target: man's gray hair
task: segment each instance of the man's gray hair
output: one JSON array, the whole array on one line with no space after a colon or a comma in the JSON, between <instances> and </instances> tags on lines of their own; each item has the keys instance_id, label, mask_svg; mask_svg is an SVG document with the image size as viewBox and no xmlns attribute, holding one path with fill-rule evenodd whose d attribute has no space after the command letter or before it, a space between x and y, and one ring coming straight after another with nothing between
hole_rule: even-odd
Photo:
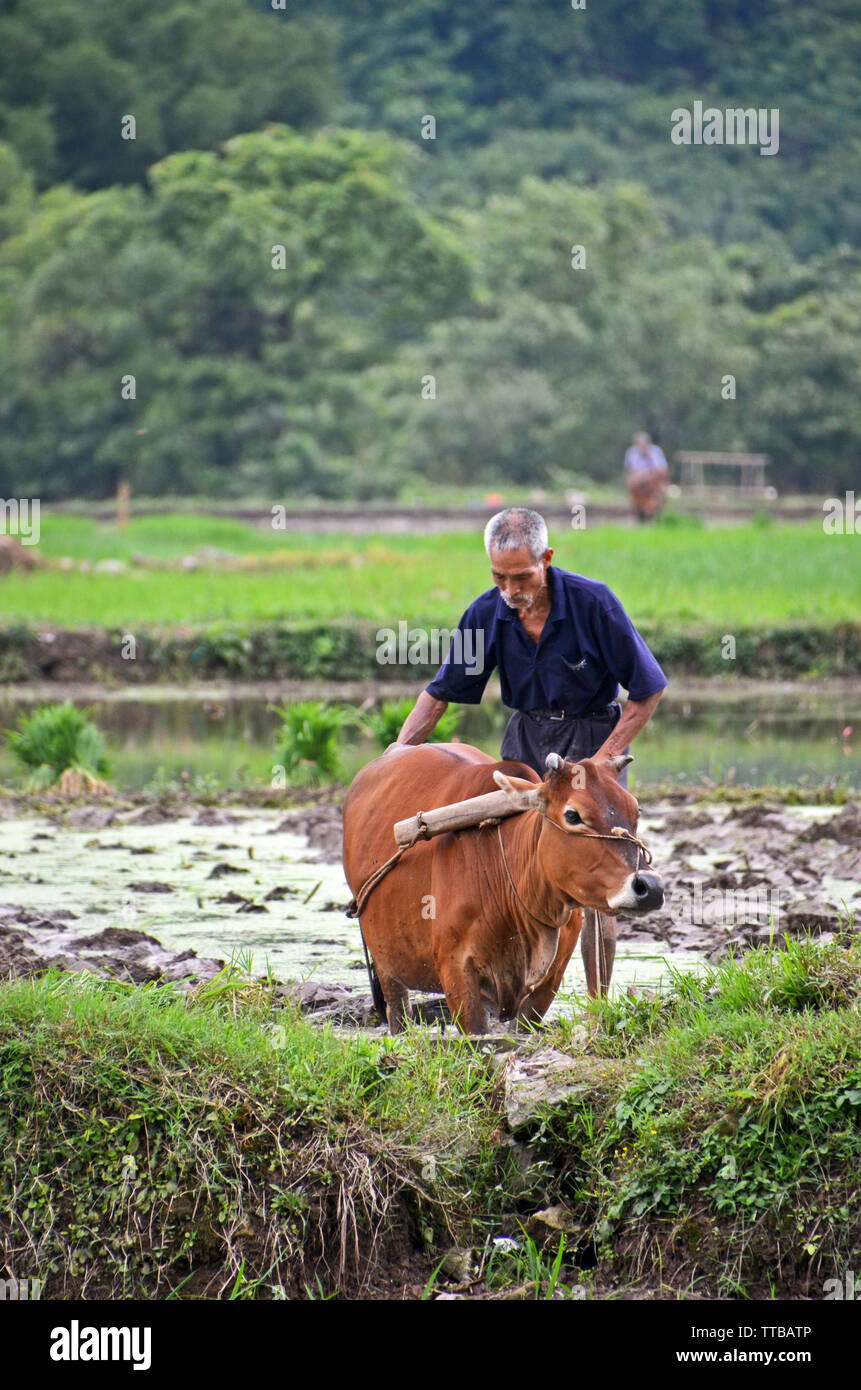
<instances>
[{"instance_id":1,"label":"man's gray hair","mask_svg":"<svg viewBox=\"0 0 861 1390\"><path fill-rule=\"evenodd\" d=\"M527 508L513 507L504 510L494 515L487 524L484 534L485 549L489 555L492 548L502 551L510 551L527 547L534 562L538 561L548 547L548 534L545 520L540 514Z\"/></svg>"}]
</instances>

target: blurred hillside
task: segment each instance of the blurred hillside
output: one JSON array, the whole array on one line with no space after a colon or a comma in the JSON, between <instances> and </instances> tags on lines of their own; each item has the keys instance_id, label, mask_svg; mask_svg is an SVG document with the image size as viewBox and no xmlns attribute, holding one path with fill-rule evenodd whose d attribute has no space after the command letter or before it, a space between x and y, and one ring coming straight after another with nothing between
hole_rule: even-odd
<instances>
[{"instance_id":1,"label":"blurred hillside","mask_svg":"<svg viewBox=\"0 0 861 1390\"><path fill-rule=\"evenodd\" d=\"M105 497L124 476L138 493L331 498L394 496L417 474L444 484L555 486L571 478L615 478L631 430L648 428L666 448L752 449L772 454L777 487L827 493L856 482L861 414L857 338L861 313L860 211L853 184L861 135L861 9L856 0L829 0L813 9L782 0L597 2L585 10L518 0L478 8L467 0L367 0L361 7L321 0L307 12L220 0L142 8L128 0L62 0L48 8L6 0L0 19L0 495ZM677 147L668 138L673 108L709 105L779 108L780 151L767 159L754 147ZM571 246L585 246L585 268L571 269ZM736 400L721 399L725 375L736 377ZM424 116L436 118L436 139L421 139ZM134 116L135 139L122 139L121 122Z\"/></svg>"}]
</instances>

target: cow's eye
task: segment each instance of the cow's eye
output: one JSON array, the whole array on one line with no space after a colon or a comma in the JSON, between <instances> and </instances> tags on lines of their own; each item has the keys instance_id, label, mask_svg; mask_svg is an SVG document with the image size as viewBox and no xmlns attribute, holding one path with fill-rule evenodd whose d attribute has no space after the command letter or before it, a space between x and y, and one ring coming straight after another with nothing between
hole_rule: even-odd
<instances>
[{"instance_id":1,"label":"cow's eye","mask_svg":"<svg viewBox=\"0 0 861 1390\"><path fill-rule=\"evenodd\" d=\"M564 819L567 824L572 825L576 825L582 823L582 819L580 815L577 811L571 809L567 809L564 813Z\"/></svg>"}]
</instances>

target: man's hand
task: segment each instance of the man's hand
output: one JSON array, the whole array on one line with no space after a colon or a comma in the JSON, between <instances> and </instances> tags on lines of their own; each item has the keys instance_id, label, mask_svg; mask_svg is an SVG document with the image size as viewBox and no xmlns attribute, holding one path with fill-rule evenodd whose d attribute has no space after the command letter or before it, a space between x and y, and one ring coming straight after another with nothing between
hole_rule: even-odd
<instances>
[{"instance_id":1,"label":"man's hand","mask_svg":"<svg viewBox=\"0 0 861 1390\"><path fill-rule=\"evenodd\" d=\"M404 723L396 741L399 744L417 745L424 743L449 705L445 702L437 700L430 696L427 691L422 691L417 700L416 704Z\"/></svg>"},{"instance_id":2,"label":"man's hand","mask_svg":"<svg viewBox=\"0 0 861 1390\"><path fill-rule=\"evenodd\" d=\"M623 752L649 720L663 693L663 689L639 702L629 698L618 722L605 743L592 755L594 759L600 760Z\"/></svg>"}]
</instances>

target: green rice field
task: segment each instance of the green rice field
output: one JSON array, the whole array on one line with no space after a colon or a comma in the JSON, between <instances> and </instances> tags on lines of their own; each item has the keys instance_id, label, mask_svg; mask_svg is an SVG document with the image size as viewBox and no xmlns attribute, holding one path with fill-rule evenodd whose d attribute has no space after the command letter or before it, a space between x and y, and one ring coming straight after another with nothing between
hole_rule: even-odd
<instances>
[{"instance_id":1,"label":"green rice field","mask_svg":"<svg viewBox=\"0 0 861 1390\"><path fill-rule=\"evenodd\" d=\"M164 562L190 554L203 545L238 555L242 568L156 569L134 567L117 575L50 568L0 577L0 624L49 623L62 627L255 623L272 620L357 618L450 625L490 582L480 532L398 537L310 536L263 530L228 519L177 515L134 519L124 531L83 518L43 518L40 551L46 559L98 560L144 554ZM554 535L556 564L607 582L636 621L653 620L683 624L776 625L802 620L824 626L857 618L861 608L861 541L856 535L825 535L820 524L756 524L709 528L680 518L677 524L640 529L606 526Z\"/></svg>"}]
</instances>

